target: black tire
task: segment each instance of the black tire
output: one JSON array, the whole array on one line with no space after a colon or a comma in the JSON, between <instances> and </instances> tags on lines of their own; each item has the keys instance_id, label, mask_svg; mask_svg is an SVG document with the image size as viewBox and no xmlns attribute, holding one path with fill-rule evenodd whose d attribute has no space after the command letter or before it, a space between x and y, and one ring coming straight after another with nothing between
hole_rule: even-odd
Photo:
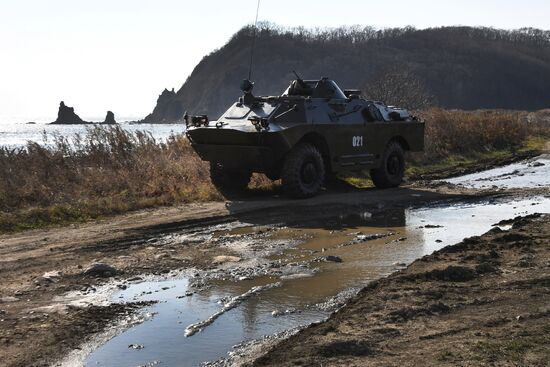
<instances>
[{"instance_id":1,"label":"black tire","mask_svg":"<svg viewBox=\"0 0 550 367\"><path fill-rule=\"evenodd\" d=\"M210 164L210 174L211 180L215 187L226 197L232 195L242 192L246 189L251 178L252 172L243 170L234 170L226 169L221 165L212 161Z\"/></svg>"},{"instance_id":2,"label":"black tire","mask_svg":"<svg viewBox=\"0 0 550 367\"><path fill-rule=\"evenodd\" d=\"M284 193L294 198L304 198L316 195L319 191L324 181L325 175L325 168L323 159L317 148L310 144L304 143L295 146L288 154L283 164L281 176Z\"/></svg>"},{"instance_id":3,"label":"black tire","mask_svg":"<svg viewBox=\"0 0 550 367\"><path fill-rule=\"evenodd\" d=\"M404 150L398 142L392 141L387 145L382 158L381 166L379 168L370 170L371 179L377 188L390 188L399 186L403 179L405 168Z\"/></svg>"}]
</instances>

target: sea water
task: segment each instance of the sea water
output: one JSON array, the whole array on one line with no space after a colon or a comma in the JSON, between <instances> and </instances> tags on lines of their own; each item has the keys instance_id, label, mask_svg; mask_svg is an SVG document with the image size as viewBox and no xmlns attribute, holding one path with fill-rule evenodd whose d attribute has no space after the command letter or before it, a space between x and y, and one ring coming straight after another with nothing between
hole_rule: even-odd
<instances>
[{"instance_id":1,"label":"sea water","mask_svg":"<svg viewBox=\"0 0 550 367\"><path fill-rule=\"evenodd\" d=\"M42 145L48 144L44 139L44 133L50 138L55 134L71 138L76 134L85 134L87 130L95 126L90 124L82 125L53 125L42 123L31 124L19 123L0 123L0 147L16 148L25 146L28 141L32 141ZM183 123L169 124L143 124L119 123L120 127L130 132L141 131L149 132L157 141L163 141L173 134L182 134L185 130L185 126Z\"/></svg>"}]
</instances>

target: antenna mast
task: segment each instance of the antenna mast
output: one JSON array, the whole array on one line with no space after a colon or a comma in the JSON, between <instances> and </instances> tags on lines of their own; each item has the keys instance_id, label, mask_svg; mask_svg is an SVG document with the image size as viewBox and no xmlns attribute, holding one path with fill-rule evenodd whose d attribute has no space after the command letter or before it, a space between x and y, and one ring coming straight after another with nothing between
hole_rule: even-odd
<instances>
[{"instance_id":1,"label":"antenna mast","mask_svg":"<svg viewBox=\"0 0 550 367\"><path fill-rule=\"evenodd\" d=\"M256 14L253 31L253 36L251 45L250 60L248 79L249 80L251 80L253 61L255 42L257 29L258 13L259 15L260 0L258 0L257 3L257 9Z\"/></svg>"}]
</instances>

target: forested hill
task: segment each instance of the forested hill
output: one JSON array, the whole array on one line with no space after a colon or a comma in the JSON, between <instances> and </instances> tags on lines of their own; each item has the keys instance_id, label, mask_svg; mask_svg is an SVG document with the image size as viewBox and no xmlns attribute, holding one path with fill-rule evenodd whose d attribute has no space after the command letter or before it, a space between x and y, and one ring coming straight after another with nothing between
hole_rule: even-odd
<instances>
[{"instance_id":1,"label":"forested hill","mask_svg":"<svg viewBox=\"0 0 550 367\"><path fill-rule=\"evenodd\" d=\"M363 88L392 68L408 70L422 81L439 106L464 109L493 108L532 110L550 107L550 31L527 29L509 31L487 28L447 27L418 30L411 28L378 30L356 27L325 30L284 29L265 23L258 28L252 79L255 83L254 94L279 95L293 77L292 70L296 70L305 80L327 76L336 80L342 88ZM248 74L252 27L245 27L235 34L226 45L203 58L178 92L165 90L159 98L155 110L144 120L148 122L168 122L180 119L186 109L191 114L207 113L213 118L217 117L240 96L239 84Z\"/></svg>"}]
</instances>

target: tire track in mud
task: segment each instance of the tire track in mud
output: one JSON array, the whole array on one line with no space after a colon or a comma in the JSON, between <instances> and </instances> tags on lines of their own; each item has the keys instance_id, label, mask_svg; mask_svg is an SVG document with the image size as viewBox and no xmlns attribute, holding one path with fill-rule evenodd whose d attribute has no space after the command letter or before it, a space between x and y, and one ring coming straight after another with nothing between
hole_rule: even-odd
<instances>
[{"instance_id":1,"label":"tire track in mud","mask_svg":"<svg viewBox=\"0 0 550 367\"><path fill-rule=\"evenodd\" d=\"M263 291L277 287L283 286L281 282L277 282L262 286L257 286L253 287L248 291L240 295L234 297L224 304L221 310L212 315L208 318L204 320L190 325L186 327L185 332L185 337L190 337L197 333L201 331L206 327L212 324L214 321L225 313L236 307L244 301L249 298Z\"/></svg>"}]
</instances>

